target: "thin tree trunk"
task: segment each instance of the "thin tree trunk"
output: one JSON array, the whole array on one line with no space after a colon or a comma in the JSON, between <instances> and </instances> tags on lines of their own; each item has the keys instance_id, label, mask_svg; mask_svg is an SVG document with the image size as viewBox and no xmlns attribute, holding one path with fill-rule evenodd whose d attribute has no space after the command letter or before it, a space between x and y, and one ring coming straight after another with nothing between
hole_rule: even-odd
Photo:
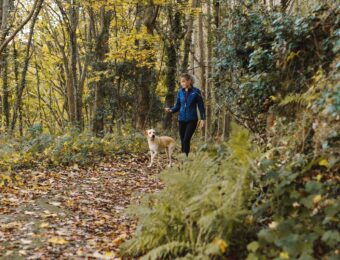
<instances>
[{"instance_id":1,"label":"thin tree trunk","mask_svg":"<svg viewBox=\"0 0 340 260\"><path fill-rule=\"evenodd\" d=\"M76 0L71 0L71 5L69 11L69 17L70 23L69 27L70 47L70 53L71 57L70 64L70 68L69 70L71 75L72 89L69 90L73 92L72 93L69 100L73 102L73 118L70 120L74 123L72 124L80 129L81 129L82 125L82 95L78 88L78 72L77 68L78 60L78 48L77 35L77 31L79 20L79 6L77 6Z\"/></svg>"},{"instance_id":2,"label":"thin tree trunk","mask_svg":"<svg viewBox=\"0 0 340 260\"><path fill-rule=\"evenodd\" d=\"M4 118L4 126L7 131L9 129L10 121L10 112L9 97L9 93L8 74L8 54L7 50L5 50L1 58L1 64L3 88L2 103L2 110Z\"/></svg>"},{"instance_id":3,"label":"thin tree trunk","mask_svg":"<svg viewBox=\"0 0 340 260\"><path fill-rule=\"evenodd\" d=\"M3 22L2 23L3 13L3 0L0 0L0 31L1 29L0 35L2 31L3 30L1 30Z\"/></svg>"},{"instance_id":4,"label":"thin tree trunk","mask_svg":"<svg viewBox=\"0 0 340 260\"><path fill-rule=\"evenodd\" d=\"M108 44L110 33L110 24L113 17L111 11L105 11L104 7L102 7L101 12L101 17L102 23L101 21L102 26L101 31L96 41L96 51L95 49L96 57L96 71L100 71L104 72L107 68L107 65L105 61L106 55L109 51ZM105 95L105 87L109 85L107 84L111 81L101 74L101 79L96 83L94 113L95 113L93 121L93 131L99 136L103 136L104 132L104 127L105 105L104 101Z\"/></svg>"},{"instance_id":5,"label":"thin tree trunk","mask_svg":"<svg viewBox=\"0 0 340 260\"><path fill-rule=\"evenodd\" d=\"M169 5L168 10L168 18L170 25L170 36L168 40L165 44L166 44L166 78L167 94L165 99L166 107L169 107L173 105L175 100L176 72L177 74L177 59L180 45L181 29L181 15L179 11L174 12L173 7ZM166 112L163 124L163 129L172 129L172 114Z\"/></svg>"},{"instance_id":6,"label":"thin tree trunk","mask_svg":"<svg viewBox=\"0 0 340 260\"><path fill-rule=\"evenodd\" d=\"M187 32L184 41L184 46L183 59L181 69L182 72L187 72L188 68L189 60L189 55L191 47L192 41L192 36L194 29L194 23L195 17L193 13L191 13L188 18L187 27ZM198 4L198 0L192 0L192 9L196 8Z\"/></svg>"},{"instance_id":7,"label":"thin tree trunk","mask_svg":"<svg viewBox=\"0 0 340 260\"><path fill-rule=\"evenodd\" d=\"M40 122L41 127L43 128L43 122L42 109L41 100L40 85L39 68L39 67L36 61L35 65L36 71L36 79L38 100L38 106Z\"/></svg>"},{"instance_id":8,"label":"thin tree trunk","mask_svg":"<svg viewBox=\"0 0 340 260\"><path fill-rule=\"evenodd\" d=\"M228 109L224 109L223 114L224 115L223 118L223 128L222 135L223 141L227 140L229 137L231 129L231 118L230 113L226 110Z\"/></svg>"},{"instance_id":9,"label":"thin tree trunk","mask_svg":"<svg viewBox=\"0 0 340 260\"><path fill-rule=\"evenodd\" d=\"M206 95L205 103L206 109L206 114L205 135L205 140L207 141L211 134L211 129L212 123L211 125L212 120L211 119L212 115L211 110L211 90L212 86L211 82L212 76L212 66L213 48L213 44L212 25L211 0L207 0L207 20L208 18L207 27L207 39L208 37L207 46L207 70L206 91L205 90Z\"/></svg>"},{"instance_id":10,"label":"thin tree trunk","mask_svg":"<svg viewBox=\"0 0 340 260\"><path fill-rule=\"evenodd\" d=\"M29 62L31 57L30 48L31 50L32 41L34 32L34 28L37 20L38 15L42 7L42 5L43 1L40 1L34 14L32 20L30 28L27 46L25 56L24 64L22 72L21 81L20 86L16 94L17 94L13 114L11 125L11 133L13 133L16 123L20 107L21 107L22 102L22 98L23 92L26 86L26 77L28 69Z\"/></svg>"},{"instance_id":11,"label":"thin tree trunk","mask_svg":"<svg viewBox=\"0 0 340 260\"><path fill-rule=\"evenodd\" d=\"M201 11L199 15L198 22L199 31L198 29L199 46L200 60L199 59L200 74L201 88L202 94L205 100L207 100L206 85L206 70L205 63L206 57L204 35L203 15L203 10ZM203 128L202 131L202 138L206 140L206 136L205 129L207 128ZM200 0L198 3L201 7L203 9L201 2Z\"/></svg>"},{"instance_id":12,"label":"thin tree trunk","mask_svg":"<svg viewBox=\"0 0 340 260\"><path fill-rule=\"evenodd\" d=\"M214 125L214 129L217 129L214 133L218 138L222 136L223 131L222 112L220 106L221 106L221 102L218 92L219 94L220 82L220 78L215 72L214 80L214 84L213 82L214 87L213 96L214 104L217 104L216 115L214 118L214 122L212 124ZM216 31L214 35L214 40L215 46L220 40L219 34L220 24L220 0L213 0L213 11L215 31ZM213 56L218 57L219 53L216 49Z\"/></svg>"},{"instance_id":13,"label":"thin tree trunk","mask_svg":"<svg viewBox=\"0 0 340 260\"><path fill-rule=\"evenodd\" d=\"M167 92L165 100L166 107L171 107L174 103L175 97L174 90L175 92L176 80L176 71L177 53L176 46L172 45L166 47L167 62L166 67L166 80ZM172 127L172 116L170 113L166 113L165 116L163 123L163 128L166 129L171 129Z\"/></svg>"},{"instance_id":14,"label":"thin tree trunk","mask_svg":"<svg viewBox=\"0 0 340 260\"><path fill-rule=\"evenodd\" d=\"M13 41L13 63L15 79L16 92L17 94L20 86L19 75L19 69L18 56L18 52L16 48L16 43L14 39ZM21 127L23 123L22 122L22 106L20 106L19 109L19 132L22 137L23 134L22 127Z\"/></svg>"},{"instance_id":15,"label":"thin tree trunk","mask_svg":"<svg viewBox=\"0 0 340 260\"><path fill-rule=\"evenodd\" d=\"M1 17L0 22L0 46L5 40L6 36L8 32L7 29L8 31L7 25L8 27L8 18L10 9L9 0L2 0L0 1L1 7L0 12ZM1 55L1 51L0 53Z\"/></svg>"},{"instance_id":16,"label":"thin tree trunk","mask_svg":"<svg viewBox=\"0 0 340 260\"><path fill-rule=\"evenodd\" d=\"M138 86L136 96L137 100L138 108L136 112L136 128L140 130L144 129L146 127L148 116L148 112L150 109L151 93L150 89L154 89L155 79L154 67L146 66L141 67L137 69L138 81ZM137 30L139 30L142 23L147 29L148 34L152 35L158 14L159 8L160 7L150 3L147 7L146 5L144 12L138 12L144 16L139 17L139 21L136 26ZM141 49L149 49L150 47L147 42L141 42L137 44L139 44ZM149 62L153 61L155 57L149 57Z\"/></svg>"}]
</instances>

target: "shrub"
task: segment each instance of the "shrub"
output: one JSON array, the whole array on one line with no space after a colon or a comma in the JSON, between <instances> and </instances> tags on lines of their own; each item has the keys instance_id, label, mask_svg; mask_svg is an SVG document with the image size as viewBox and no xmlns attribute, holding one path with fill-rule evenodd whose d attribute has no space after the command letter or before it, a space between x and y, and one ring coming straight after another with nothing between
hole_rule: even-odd
<instances>
[{"instance_id":1,"label":"shrub","mask_svg":"<svg viewBox=\"0 0 340 260\"><path fill-rule=\"evenodd\" d=\"M175 168L166 171L161 175L165 185L165 189L157 193L145 197L141 205L130 208L130 214L138 216L139 224L135 237L125 243L122 248L125 255L139 256L145 254L144 259L162 259L180 257L186 257L194 259L205 258L216 258L227 255L232 255L251 238L247 236L253 228L247 221L247 204L253 192L251 188L251 161L257 156L257 150L251 147L249 132L236 126L232 134L228 149L224 150L201 151L195 159L187 161Z\"/></svg>"},{"instance_id":2,"label":"shrub","mask_svg":"<svg viewBox=\"0 0 340 260\"><path fill-rule=\"evenodd\" d=\"M36 125L31 128L23 138L18 138L10 137L6 135L0 136L0 187L11 185L19 178L18 171L23 168L31 168L38 165L47 167L52 166L72 165L73 164L84 165L93 164L104 159L102 157L113 156L118 153L138 153L147 151L147 144L143 135L138 133L129 132L124 135L107 134L104 138L99 138L88 132L79 133L77 130L68 129L64 135L58 136L53 136L42 132L40 125Z\"/></svg>"}]
</instances>

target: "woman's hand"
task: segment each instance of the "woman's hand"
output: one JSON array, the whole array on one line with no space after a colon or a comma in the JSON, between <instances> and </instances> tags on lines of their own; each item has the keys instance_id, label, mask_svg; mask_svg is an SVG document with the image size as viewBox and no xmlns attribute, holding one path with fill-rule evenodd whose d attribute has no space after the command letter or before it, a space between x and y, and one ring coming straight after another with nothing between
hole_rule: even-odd
<instances>
[{"instance_id":1,"label":"woman's hand","mask_svg":"<svg viewBox=\"0 0 340 260\"><path fill-rule=\"evenodd\" d=\"M166 109L165 107L165 111L169 113L171 112L171 109L167 107Z\"/></svg>"},{"instance_id":2,"label":"woman's hand","mask_svg":"<svg viewBox=\"0 0 340 260\"><path fill-rule=\"evenodd\" d=\"M204 128L205 124L205 120L200 120L199 128L201 129Z\"/></svg>"}]
</instances>

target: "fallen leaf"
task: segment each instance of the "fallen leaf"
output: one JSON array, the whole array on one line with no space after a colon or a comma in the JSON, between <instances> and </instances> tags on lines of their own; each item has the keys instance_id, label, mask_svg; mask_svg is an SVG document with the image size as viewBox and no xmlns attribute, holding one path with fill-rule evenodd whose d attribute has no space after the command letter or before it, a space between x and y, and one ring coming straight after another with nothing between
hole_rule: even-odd
<instances>
[{"instance_id":1,"label":"fallen leaf","mask_svg":"<svg viewBox=\"0 0 340 260\"><path fill-rule=\"evenodd\" d=\"M127 236L126 234L123 234L117 237L117 238L112 241L112 244L116 246L118 246L124 242L126 240Z\"/></svg>"},{"instance_id":2,"label":"fallen leaf","mask_svg":"<svg viewBox=\"0 0 340 260\"><path fill-rule=\"evenodd\" d=\"M11 222L6 224L2 224L1 227L2 229L7 230L17 229L21 227L23 225L19 222L18 222L14 221L16 222Z\"/></svg>"},{"instance_id":3,"label":"fallen leaf","mask_svg":"<svg viewBox=\"0 0 340 260\"><path fill-rule=\"evenodd\" d=\"M319 165L321 166L324 166L328 168L329 166L329 162L325 159L323 159L319 161Z\"/></svg>"},{"instance_id":4,"label":"fallen leaf","mask_svg":"<svg viewBox=\"0 0 340 260\"><path fill-rule=\"evenodd\" d=\"M54 206L59 206L62 204L59 202L50 202L48 203Z\"/></svg>"},{"instance_id":5,"label":"fallen leaf","mask_svg":"<svg viewBox=\"0 0 340 260\"><path fill-rule=\"evenodd\" d=\"M20 242L21 244L28 245L32 243L32 240L25 239L21 239Z\"/></svg>"},{"instance_id":6,"label":"fallen leaf","mask_svg":"<svg viewBox=\"0 0 340 260\"><path fill-rule=\"evenodd\" d=\"M19 250L19 255L24 256L28 255L27 254L27 251L25 250Z\"/></svg>"},{"instance_id":7,"label":"fallen leaf","mask_svg":"<svg viewBox=\"0 0 340 260\"><path fill-rule=\"evenodd\" d=\"M54 244L63 245L68 243L64 238L60 237L53 237L49 239L48 242Z\"/></svg>"},{"instance_id":8,"label":"fallen leaf","mask_svg":"<svg viewBox=\"0 0 340 260\"><path fill-rule=\"evenodd\" d=\"M27 215L35 215L35 212L29 211L25 211L24 214Z\"/></svg>"},{"instance_id":9,"label":"fallen leaf","mask_svg":"<svg viewBox=\"0 0 340 260\"><path fill-rule=\"evenodd\" d=\"M49 223L41 223L39 227L42 228L48 228L49 227Z\"/></svg>"},{"instance_id":10,"label":"fallen leaf","mask_svg":"<svg viewBox=\"0 0 340 260\"><path fill-rule=\"evenodd\" d=\"M320 202L322 198L322 196L320 195L316 195L313 199L313 203L316 204Z\"/></svg>"},{"instance_id":11,"label":"fallen leaf","mask_svg":"<svg viewBox=\"0 0 340 260\"><path fill-rule=\"evenodd\" d=\"M215 239L214 239L213 243L217 245L222 253L225 253L226 252L228 248L228 244L222 239L217 238Z\"/></svg>"}]
</instances>

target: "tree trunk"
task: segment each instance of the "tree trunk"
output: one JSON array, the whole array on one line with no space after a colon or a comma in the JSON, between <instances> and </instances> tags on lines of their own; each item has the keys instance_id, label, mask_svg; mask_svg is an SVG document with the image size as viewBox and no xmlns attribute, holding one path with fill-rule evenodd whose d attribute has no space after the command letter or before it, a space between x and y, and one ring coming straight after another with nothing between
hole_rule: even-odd
<instances>
[{"instance_id":1,"label":"tree trunk","mask_svg":"<svg viewBox=\"0 0 340 260\"><path fill-rule=\"evenodd\" d=\"M199 40L199 50L200 56L199 54L200 60L199 59L200 74L201 88L202 94L204 99L207 100L206 85L206 70L205 61L206 57L204 35L203 15L200 11L198 22L199 30L199 36L198 34ZM202 131L202 137L206 142L206 137L205 128L203 128ZM200 0L198 4L202 5Z\"/></svg>"},{"instance_id":2,"label":"tree trunk","mask_svg":"<svg viewBox=\"0 0 340 260\"><path fill-rule=\"evenodd\" d=\"M4 118L4 126L7 131L9 129L10 121L10 113L9 98L9 94L8 75L8 54L6 49L3 53L3 54L0 61L1 65L2 78L3 86L2 105L2 110Z\"/></svg>"},{"instance_id":3,"label":"tree trunk","mask_svg":"<svg viewBox=\"0 0 340 260\"><path fill-rule=\"evenodd\" d=\"M187 32L184 41L184 46L183 59L181 69L182 72L187 72L188 68L189 59L189 55L191 47L193 30L194 30L194 21L195 17L193 13L191 13L188 18L187 25ZM198 0L192 0L192 9L196 8L198 4Z\"/></svg>"},{"instance_id":4,"label":"tree trunk","mask_svg":"<svg viewBox=\"0 0 340 260\"><path fill-rule=\"evenodd\" d=\"M170 107L174 104L175 98L175 92L174 94L176 83L176 71L177 53L176 46L171 45L166 47L167 62L166 81L167 92L165 100L166 107ZM171 129L172 127L172 114L166 112L165 117L163 123L163 128L166 129Z\"/></svg>"},{"instance_id":5,"label":"tree trunk","mask_svg":"<svg viewBox=\"0 0 340 260\"><path fill-rule=\"evenodd\" d=\"M148 116L150 109L151 91L150 91L155 83L154 67L146 66L140 67L142 68L137 68L138 82L138 86L136 96L138 107L136 111L136 128L140 130L144 129L146 127ZM147 29L148 34L153 34L154 27L156 22L157 14L158 16L159 7L151 3L144 8L144 12L137 12L144 16L139 17L139 21L136 26L137 30L139 30L142 23ZM139 42L138 45L143 49L149 49L150 47L147 42ZM149 57L149 62L153 61L155 57Z\"/></svg>"},{"instance_id":6,"label":"tree trunk","mask_svg":"<svg viewBox=\"0 0 340 260\"><path fill-rule=\"evenodd\" d=\"M215 72L215 75L213 81L213 89L214 87L213 95L212 99L214 100L214 104L217 104L216 108L216 112L212 124L216 130L213 134L215 134L219 139L223 134L223 121L222 123L223 114L220 107L222 101L221 101L219 96L220 84L220 78ZM219 34L220 24L220 0L213 0L213 9L214 23L215 29L214 40L215 46L220 40ZM218 57L219 53L216 49L213 56Z\"/></svg>"},{"instance_id":7,"label":"tree trunk","mask_svg":"<svg viewBox=\"0 0 340 260\"><path fill-rule=\"evenodd\" d=\"M77 31L79 19L79 6L77 6L76 0L71 0L71 4L69 10L69 22L70 20L69 29L69 34L70 40L69 45L71 58L70 63L70 70L69 68L70 74L72 87L70 87L70 93L69 101L74 103L72 105L73 108L71 121L73 125L81 129L82 127L82 95L78 88L78 73L77 69L78 59L78 52Z\"/></svg>"},{"instance_id":8,"label":"tree trunk","mask_svg":"<svg viewBox=\"0 0 340 260\"><path fill-rule=\"evenodd\" d=\"M211 90L212 86L211 82L212 76L212 68L213 46L213 41L212 28L211 24L212 24L211 4L211 0L207 0L207 20L208 18L207 27L207 39L208 37L207 46L207 75L205 97L206 114L205 135L205 140L207 140L211 135L212 120L211 119L212 115L211 110Z\"/></svg>"},{"instance_id":9,"label":"tree trunk","mask_svg":"<svg viewBox=\"0 0 340 260\"><path fill-rule=\"evenodd\" d=\"M169 107L173 105L175 100L176 72L177 74L177 60L180 44L181 32L181 15L179 11L173 12L174 11L172 6L168 6L168 20L170 24L170 33L168 41L164 44L166 44L166 80L167 94L165 100L166 107ZM172 114L166 112L163 124L163 129L172 129Z\"/></svg>"},{"instance_id":10,"label":"tree trunk","mask_svg":"<svg viewBox=\"0 0 340 260\"><path fill-rule=\"evenodd\" d=\"M40 1L34 14L32 20L30 28L27 46L25 56L24 64L22 72L20 86L16 94L16 99L14 107L13 115L11 125L11 132L13 133L16 123L19 111L22 104L22 98L23 92L26 86L26 77L31 56L31 55L30 51L34 32L34 28L37 20L38 15L42 7L42 5L43 1Z\"/></svg>"},{"instance_id":11,"label":"tree trunk","mask_svg":"<svg viewBox=\"0 0 340 260\"><path fill-rule=\"evenodd\" d=\"M107 65L105 61L106 55L109 51L108 44L110 33L110 25L112 17L112 11L105 11L104 7L102 7L101 14L102 26L101 31L96 41L96 51L95 49L96 57L96 64L95 68L97 72L103 72L107 69ZM104 126L105 106L104 102L105 94L105 87L111 81L102 74L100 80L95 83L95 100L94 109L93 130L97 136L103 136L104 132Z\"/></svg>"},{"instance_id":12,"label":"tree trunk","mask_svg":"<svg viewBox=\"0 0 340 260\"><path fill-rule=\"evenodd\" d=\"M43 113L42 109L43 110L41 103L41 100L40 85L39 68L38 63L37 65L37 61L35 64L36 72L36 79L38 100L38 106L40 122L41 127L43 128L43 118L42 111Z\"/></svg>"},{"instance_id":13,"label":"tree trunk","mask_svg":"<svg viewBox=\"0 0 340 260\"><path fill-rule=\"evenodd\" d=\"M2 45L6 37L8 28L7 29L8 24L7 23L10 9L9 0L1 0L0 3L0 8L1 6L0 13L0 45ZM0 54L1 56L1 51Z\"/></svg>"},{"instance_id":14,"label":"tree trunk","mask_svg":"<svg viewBox=\"0 0 340 260\"><path fill-rule=\"evenodd\" d=\"M222 137L223 141L227 140L229 137L231 129L231 116L227 109L224 109L223 114L223 126Z\"/></svg>"}]
</instances>

